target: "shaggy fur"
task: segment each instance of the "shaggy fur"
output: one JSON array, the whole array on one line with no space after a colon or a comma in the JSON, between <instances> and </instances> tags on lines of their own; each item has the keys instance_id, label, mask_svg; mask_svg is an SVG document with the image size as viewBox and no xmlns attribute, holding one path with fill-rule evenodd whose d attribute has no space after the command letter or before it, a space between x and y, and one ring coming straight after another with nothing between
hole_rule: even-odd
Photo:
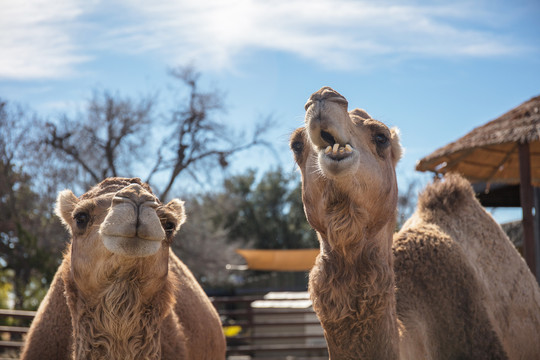
<instances>
[{"instance_id":1,"label":"shaggy fur","mask_svg":"<svg viewBox=\"0 0 540 360\"><path fill-rule=\"evenodd\" d=\"M395 316L388 316L388 309L395 309L395 303L391 295L394 290L394 277L392 269L392 257L384 254L379 242L367 241L366 237L376 235L382 230L377 222L369 224L373 230L365 231L370 234L357 232L354 225L360 222L366 223L365 219L367 215L340 195L340 201L331 201L328 207L327 238L321 240L324 250L317 259L316 264L310 275L309 289L312 296L314 309L318 315L325 330L332 359L354 359L360 352L365 358L382 359L389 359L397 353L397 326ZM333 334L349 333L351 337L333 336ZM391 244L387 240L386 253ZM330 189L325 194L333 193Z\"/></svg>"},{"instance_id":2,"label":"shaggy fur","mask_svg":"<svg viewBox=\"0 0 540 360\"><path fill-rule=\"evenodd\" d=\"M70 230L73 234L72 242L33 323L22 355L22 359L223 359L225 355L225 342L219 318L214 308L190 272L168 248L175 232L168 232L157 254L140 258L121 257L105 251L89 274L85 269L85 260L78 258L82 250L75 251L74 246L84 249L84 244L76 245L82 240L91 241L104 217L99 208L108 208L109 194L114 194L131 184L138 184L147 192L151 194L150 188L138 179L127 179L113 178L104 181L79 198L73 198L73 203L78 202L77 206L89 209L92 214L89 226L89 234L71 225ZM175 221L177 230L183 221L183 210L181 202L174 200L166 205L159 205L157 211L162 220L174 221L174 212L182 216ZM62 206L70 206L69 197L63 196L59 211L65 222L71 221L71 214L62 214Z\"/></svg>"},{"instance_id":3,"label":"shaggy fur","mask_svg":"<svg viewBox=\"0 0 540 360\"><path fill-rule=\"evenodd\" d=\"M173 314L172 309L175 302L174 291L176 280L173 274L171 280L158 285L154 295L150 298L144 298L140 287L146 285L140 282L145 277L143 263L128 272L120 268L110 283L103 287L102 292L95 297L89 298L80 295L76 286L69 273L64 273L64 284L67 284L65 292L69 308L77 311L72 311L75 343L75 359L161 359L161 324L165 318L173 317L178 320ZM186 340L181 327L177 322L169 320L170 324L168 331L175 336L172 344L176 344L177 359L187 358L185 344ZM71 259L66 258L66 266Z\"/></svg>"},{"instance_id":4,"label":"shaggy fur","mask_svg":"<svg viewBox=\"0 0 540 360\"><path fill-rule=\"evenodd\" d=\"M499 226L476 200L468 182L458 176L451 175L431 185L420 195L417 210L401 231L393 237L396 215L397 189L394 167L401 153L397 135L381 127L381 123L368 122L369 115L365 111L354 110L347 113L346 100L330 88L321 88L307 103L306 126L293 132L290 145L302 174L302 197L307 218L318 234L321 245L321 252L310 275L310 290L314 308L322 323L331 359L535 359L540 353L540 345L536 338L540 330L540 291L534 278ZM341 157L325 148L335 143L341 148L350 143L352 151Z\"/></svg>"},{"instance_id":5,"label":"shaggy fur","mask_svg":"<svg viewBox=\"0 0 540 360\"><path fill-rule=\"evenodd\" d=\"M447 175L444 179L429 185L419 197L417 211L394 238L395 269L397 281L397 294L398 314L405 322L418 323L409 319L423 317L424 335L432 333L431 354L435 348L449 348L445 353L476 354L478 359L484 356L478 349L488 348L506 353L509 359L536 359L540 353L540 344L536 339L536 334L540 333L540 289L531 272L502 229L476 199L469 183L458 175ZM422 301L424 309L438 309L434 311L418 313L418 305ZM450 339L461 339L457 349ZM437 332L435 324L447 324ZM402 343L409 341L410 337L405 336ZM419 267L418 263L429 265L425 267Z\"/></svg>"}]
</instances>

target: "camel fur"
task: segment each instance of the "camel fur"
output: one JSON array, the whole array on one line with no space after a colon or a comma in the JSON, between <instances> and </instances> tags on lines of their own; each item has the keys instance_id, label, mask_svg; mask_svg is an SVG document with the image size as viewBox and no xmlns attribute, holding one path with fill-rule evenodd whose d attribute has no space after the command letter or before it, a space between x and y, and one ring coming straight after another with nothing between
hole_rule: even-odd
<instances>
[{"instance_id":1,"label":"camel fur","mask_svg":"<svg viewBox=\"0 0 540 360\"><path fill-rule=\"evenodd\" d=\"M153 194L149 186L138 179L108 178L77 199L69 190L61 192L58 199L57 212L72 235L71 243L31 326L21 359L211 359L225 359L225 340L217 312L191 273L169 248L175 234L185 219L183 202L176 199L163 205Z\"/></svg>"},{"instance_id":2,"label":"camel fur","mask_svg":"<svg viewBox=\"0 0 540 360\"><path fill-rule=\"evenodd\" d=\"M363 359L531 359L540 354L540 344L535 338L540 331L540 292L533 276L500 227L476 200L468 182L455 174L429 186L420 196L417 210L401 231L394 235L398 189L394 167L402 154L397 131L372 118L363 110L356 109L349 112L347 100L331 88L324 87L311 96L306 105L306 125L292 134L290 145L302 175L302 198L307 219L318 234L321 252L310 274L309 289L315 310L324 329L330 356L332 360Z\"/></svg>"}]
</instances>

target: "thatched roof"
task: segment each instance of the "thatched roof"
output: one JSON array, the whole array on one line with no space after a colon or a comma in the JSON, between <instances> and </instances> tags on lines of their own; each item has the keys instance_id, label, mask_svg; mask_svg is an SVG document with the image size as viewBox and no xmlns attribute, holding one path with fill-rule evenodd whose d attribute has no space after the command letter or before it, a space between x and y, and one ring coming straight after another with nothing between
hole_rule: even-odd
<instances>
[{"instance_id":1,"label":"thatched roof","mask_svg":"<svg viewBox=\"0 0 540 360\"><path fill-rule=\"evenodd\" d=\"M474 129L463 137L435 151L418 162L416 169L422 171L431 171L439 173L454 171L462 173L472 181L500 181L512 183L518 183L520 179L517 175L519 167L519 162L517 158L517 143L530 143L531 161L533 165L533 182L540 182L540 173L536 174L534 168L534 163L538 160L540 164L540 95L527 101L494 120Z\"/></svg>"}]
</instances>

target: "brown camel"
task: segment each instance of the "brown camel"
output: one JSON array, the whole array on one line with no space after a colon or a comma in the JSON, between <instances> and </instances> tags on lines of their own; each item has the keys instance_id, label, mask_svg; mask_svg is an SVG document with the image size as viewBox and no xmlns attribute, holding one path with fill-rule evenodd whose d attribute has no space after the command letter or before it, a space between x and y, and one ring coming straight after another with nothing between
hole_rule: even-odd
<instances>
[{"instance_id":1,"label":"brown camel","mask_svg":"<svg viewBox=\"0 0 540 360\"><path fill-rule=\"evenodd\" d=\"M213 360L225 358L225 341L218 314L188 269L169 249L175 234L185 219L183 202L175 199L164 205L154 196L149 186L138 179L108 178L78 198L68 189L59 194L56 211L72 235L72 239L47 295L41 305L31 327L21 359L202 359Z\"/></svg>"},{"instance_id":2,"label":"brown camel","mask_svg":"<svg viewBox=\"0 0 540 360\"><path fill-rule=\"evenodd\" d=\"M477 201L467 181L454 174L431 185L420 195L417 211L398 234L393 235L396 222L397 189L395 166L402 153L397 133L359 109L347 111L348 101L331 88L324 87L312 95L306 105L306 125L292 134L290 145L302 174L302 196L307 219L318 234L321 252L310 275L309 289L315 310L323 326L332 360L356 359L537 359L540 353L540 291L534 278L502 230Z\"/></svg>"}]
</instances>

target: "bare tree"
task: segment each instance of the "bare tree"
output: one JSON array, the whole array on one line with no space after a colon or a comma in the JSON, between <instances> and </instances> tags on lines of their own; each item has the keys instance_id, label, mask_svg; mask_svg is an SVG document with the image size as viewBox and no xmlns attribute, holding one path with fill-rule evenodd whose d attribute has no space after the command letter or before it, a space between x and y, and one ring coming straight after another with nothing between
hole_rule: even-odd
<instances>
[{"instance_id":1,"label":"bare tree","mask_svg":"<svg viewBox=\"0 0 540 360\"><path fill-rule=\"evenodd\" d=\"M223 96L219 91L215 90L206 92L199 89L200 74L192 66L175 68L170 71L171 76L187 87L188 93L186 98L175 101L175 107L170 111L167 125L173 130L169 136L165 138L159 150L159 155L151 173L149 179L156 173L162 171L168 172L168 181L160 194L160 198L167 198L171 189L179 175L187 169L196 178L194 170L202 165L217 164L223 168L227 167L231 155L257 145L269 145L261 138L267 127L266 121L257 125L249 141L245 141L243 134L236 134L228 127L219 121L219 116L224 113L225 107L222 100Z\"/></svg>"},{"instance_id":2,"label":"bare tree","mask_svg":"<svg viewBox=\"0 0 540 360\"><path fill-rule=\"evenodd\" d=\"M147 183L152 183L159 173L164 188L158 191L160 199L166 200L177 179L185 172L196 178L201 175L197 170L210 169L215 163L225 169L232 154L259 145L270 146L262 139L267 123L258 123L249 141L241 134L237 134L220 120L225 110L222 94L216 90L204 91L199 88L201 74L192 67L180 67L169 71L177 86L173 90L173 106L159 122L153 109L163 106L153 97L144 97L137 101L112 95L107 92L100 94L95 93L90 102L86 113L74 118L64 115L58 123L48 122L47 127L47 136L44 142L54 152L58 159L65 163L75 165L77 172L86 180L82 181L84 187L97 182L108 176L134 176L134 170L130 164L144 165ZM149 144L147 140L152 130L157 133L156 140ZM159 187L152 184L155 190ZM142 171L140 166L136 171Z\"/></svg>"},{"instance_id":3,"label":"bare tree","mask_svg":"<svg viewBox=\"0 0 540 360\"><path fill-rule=\"evenodd\" d=\"M73 119L64 114L59 123L47 122L47 134L43 142L52 149L61 161L70 164L75 164L88 178L85 183L96 183L106 177L130 173L129 162L142 154L146 142L144 137L148 134L154 100L148 96L137 101L112 95L106 91L101 94L94 92L93 96L88 105L87 112Z\"/></svg>"}]
</instances>

